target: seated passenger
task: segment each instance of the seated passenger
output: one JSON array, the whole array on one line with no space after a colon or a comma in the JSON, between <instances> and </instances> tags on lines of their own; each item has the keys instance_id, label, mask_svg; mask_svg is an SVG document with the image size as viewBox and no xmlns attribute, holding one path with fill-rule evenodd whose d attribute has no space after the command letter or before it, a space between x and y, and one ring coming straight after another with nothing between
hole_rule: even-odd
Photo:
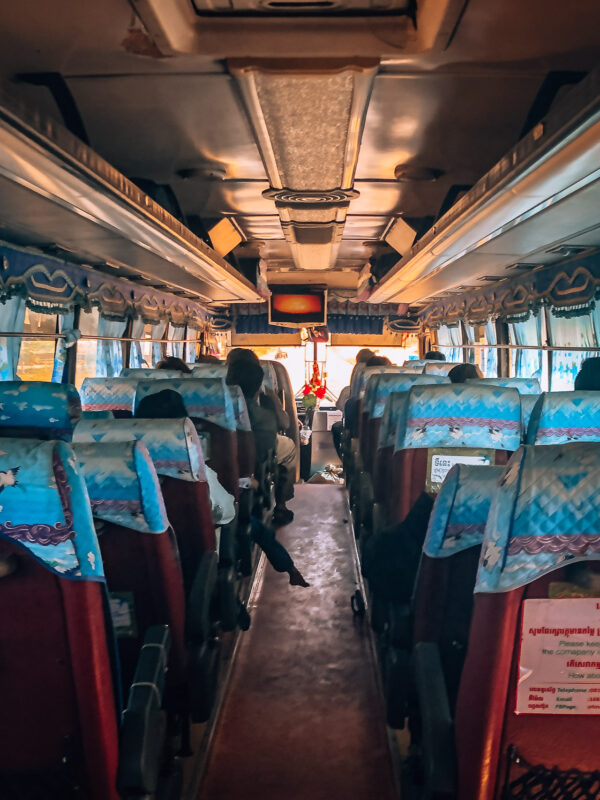
<instances>
[{"instance_id":1,"label":"seated passenger","mask_svg":"<svg viewBox=\"0 0 600 800\"><path fill-rule=\"evenodd\" d=\"M246 400L251 425L254 435L257 458L261 463L267 460L269 451L273 450L280 470L275 488L275 504L273 523L277 526L288 524L293 520L293 512L284 505L294 496L294 468L297 448L292 440L278 433L279 428L288 428L289 420L275 391L271 389L261 392L264 375L263 369L258 359L252 351L236 348L230 354L226 383L240 386Z\"/></svg>"},{"instance_id":2,"label":"seated passenger","mask_svg":"<svg viewBox=\"0 0 600 800\"><path fill-rule=\"evenodd\" d=\"M355 362L350 379L350 384L343 388L336 403L336 408L346 415L346 405L350 397L351 385L354 373L359 364L366 364L375 354L368 348L362 348L356 355ZM351 427L344 421L334 423L332 427L332 436L337 454L342 460L342 436L344 428ZM350 403L349 412L352 417L352 407L355 403Z\"/></svg>"},{"instance_id":3,"label":"seated passenger","mask_svg":"<svg viewBox=\"0 0 600 800\"><path fill-rule=\"evenodd\" d=\"M277 572L288 572L290 585L308 587L309 585L296 567L287 550L277 541L275 532L258 519L251 517L251 536ZM171 418L177 419L188 416L182 397L178 392L168 389L143 397L136 411L136 418L166 419ZM225 525L235 517L235 502L233 496L228 493L220 483L216 472L205 465L213 518L216 525Z\"/></svg>"},{"instance_id":4,"label":"seated passenger","mask_svg":"<svg viewBox=\"0 0 600 800\"><path fill-rule=\"evenodd\" d=\"M484 377L478 367L469 363L463 363L452 368L448 373L448 377L452 383L465 383L467 380L480 378Z\"/></svg>"},{"instance_id":5,"label":"seated passenger","mask_svg":"<svg viewBox=\"0 0 600 800\"><path fill-rule=\"evenodd\" d=\"M576 390L600 391L600 357L591 357L584 360L575 379L574 388Z\"/></svg>"},{"instance_id":6,"label":"seated passenger","mask_svg":"<svg viewBox=\"0 0 600 800\"><path fill-rule=\"evenodd\" d=\"M365 363L367 368L369 367L382 366L392 366L390 359L384 356L372 355Z\"/></svg>"},{"instance_id":7,"label":"seated passenger","mask_svg":"<svg viewBox=\"0 0 600 800\"><path fill-rule=\"evenodd\" d=\"M446 361L445 355L439 351L430 350L425 354L424 359L427 360Z\"/></svg>"},{"instance_id":8,"label":"seated passenger","mask_svg":"<svg viewBox=\"0 0 600 800\"><path fill-rule=\"evenodd\" d=\"M183 373L191 374L191 370L181 358L173 356L167 356L156 364L156 369L165 370L177 370Z\"/></svg>"}]
</instances>

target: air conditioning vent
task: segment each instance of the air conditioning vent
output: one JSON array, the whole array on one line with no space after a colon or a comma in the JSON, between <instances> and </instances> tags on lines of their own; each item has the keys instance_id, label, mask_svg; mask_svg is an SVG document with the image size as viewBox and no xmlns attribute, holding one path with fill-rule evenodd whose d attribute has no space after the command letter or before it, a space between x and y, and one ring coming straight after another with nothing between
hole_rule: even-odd
<instances>
[{"instance_id":1,"label":"air conditioning vent","mask_svg":"<svg viewBox=\"0 0 600 800\"><path fill-rule=\"evenodd\" d=\"M560 245L551 249L546 252L550 253L555 254L565 257L576 255L590 248L582 246L571 245L565 244L567 245Z\"/></svg>"},{"instance_id":2,"label":"air conditioning vent","mask_svg":"<svg viewBox=\"0 0 600 800\"><path fill-rule=\"evenodd\" d=\"M411 0L193 0L193 6L197 15L225 15L229 16L242 15L274 15L281 16L301 14L310 15L363 15L394 14L405 15L411 13Z\"/></svg>"}]
</instances>

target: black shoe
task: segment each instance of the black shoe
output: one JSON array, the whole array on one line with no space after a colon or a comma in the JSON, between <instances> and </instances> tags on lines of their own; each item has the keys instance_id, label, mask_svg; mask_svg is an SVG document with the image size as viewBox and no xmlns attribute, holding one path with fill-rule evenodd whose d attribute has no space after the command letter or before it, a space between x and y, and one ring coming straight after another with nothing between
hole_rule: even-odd
<instances>
[{"instance_id":1,"label":"black shoe","mask_svg":"<svg viewBox=\"0 0 600 800\"><path fill-rule=\"evenodd\" d=\"M247 631L251 624L251 617L244 603L240 603L240 606L237 620L239 628L243 631Z\"/></svg>"},{"instance_id":2,"label":"black shoe","mask_svg":"<svg viewBox=\"0 0 600 800\"><path fill-rule=\"evenodd\" d=\"M277 507L274 511L272 521L274 526L279 527L286 525L292 522L294 518L294 513L290 509L284 508L278 509Z\"/></svg>"}]
</instances>

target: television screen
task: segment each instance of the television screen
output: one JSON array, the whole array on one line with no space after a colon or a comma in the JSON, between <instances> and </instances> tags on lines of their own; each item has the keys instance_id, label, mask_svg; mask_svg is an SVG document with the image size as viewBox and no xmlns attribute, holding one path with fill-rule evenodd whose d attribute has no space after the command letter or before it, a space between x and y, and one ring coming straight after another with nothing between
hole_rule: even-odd
<instances>
[{"instance_id":1,"label":"television screen","mask_svg":"<svg viewBox=\"0 0 600 800\"><path fill-rule=\"evenodd\" d=\"M277 325L282 325L290 327L303 327L319 325L326 325L326 289L319 287L283 285L281 286L271 286L271 297L269 303L269 323Z\"/></svg>"}]
</instances>

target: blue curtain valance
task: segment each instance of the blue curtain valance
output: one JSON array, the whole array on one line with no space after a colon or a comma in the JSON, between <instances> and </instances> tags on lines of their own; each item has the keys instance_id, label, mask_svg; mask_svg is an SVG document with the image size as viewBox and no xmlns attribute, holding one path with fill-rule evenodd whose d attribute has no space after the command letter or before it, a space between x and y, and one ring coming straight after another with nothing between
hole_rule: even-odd
<instances>
[{"instance_id":1,"label":"blue curtain valance","mask_svg":"<svg viewBox=\"0 0 600 800\"><path fill-rule=\"evenodd\" d=\"M6 245L0 243L0 300L14 296L24 296L28 307L38 312L66 314L79 305L88 311L91 307L98 307L105 318L119 320L130 317L141 318L148 324L154 324L167 317L174 325L195 325L202 327L208 318L207 311L197 303L181 299L154 289L136 285L126 280L109 276L99 271L73 264L48 256Z\"/></svg>"},{"instance_id":2,"label":"blue curtain valance","mask_svg":"<svg viewBox=\"0 0 600 800\"><path fill-rule=\"evenodd\" d=\"M470 292L463 296L447 298L427 306L420 315L420 321L425 327L436 328L443 324L450 325L461 321L477 324L484 324L488 318L502 318L513 322L526 320L531 312L537 310L543 305L551 305L555 314L563 316L579 315L591 306L600 293L600 251L583 258L572 258L562 263L497 282L478 291Z\"/></svg>"}]
</instances>

